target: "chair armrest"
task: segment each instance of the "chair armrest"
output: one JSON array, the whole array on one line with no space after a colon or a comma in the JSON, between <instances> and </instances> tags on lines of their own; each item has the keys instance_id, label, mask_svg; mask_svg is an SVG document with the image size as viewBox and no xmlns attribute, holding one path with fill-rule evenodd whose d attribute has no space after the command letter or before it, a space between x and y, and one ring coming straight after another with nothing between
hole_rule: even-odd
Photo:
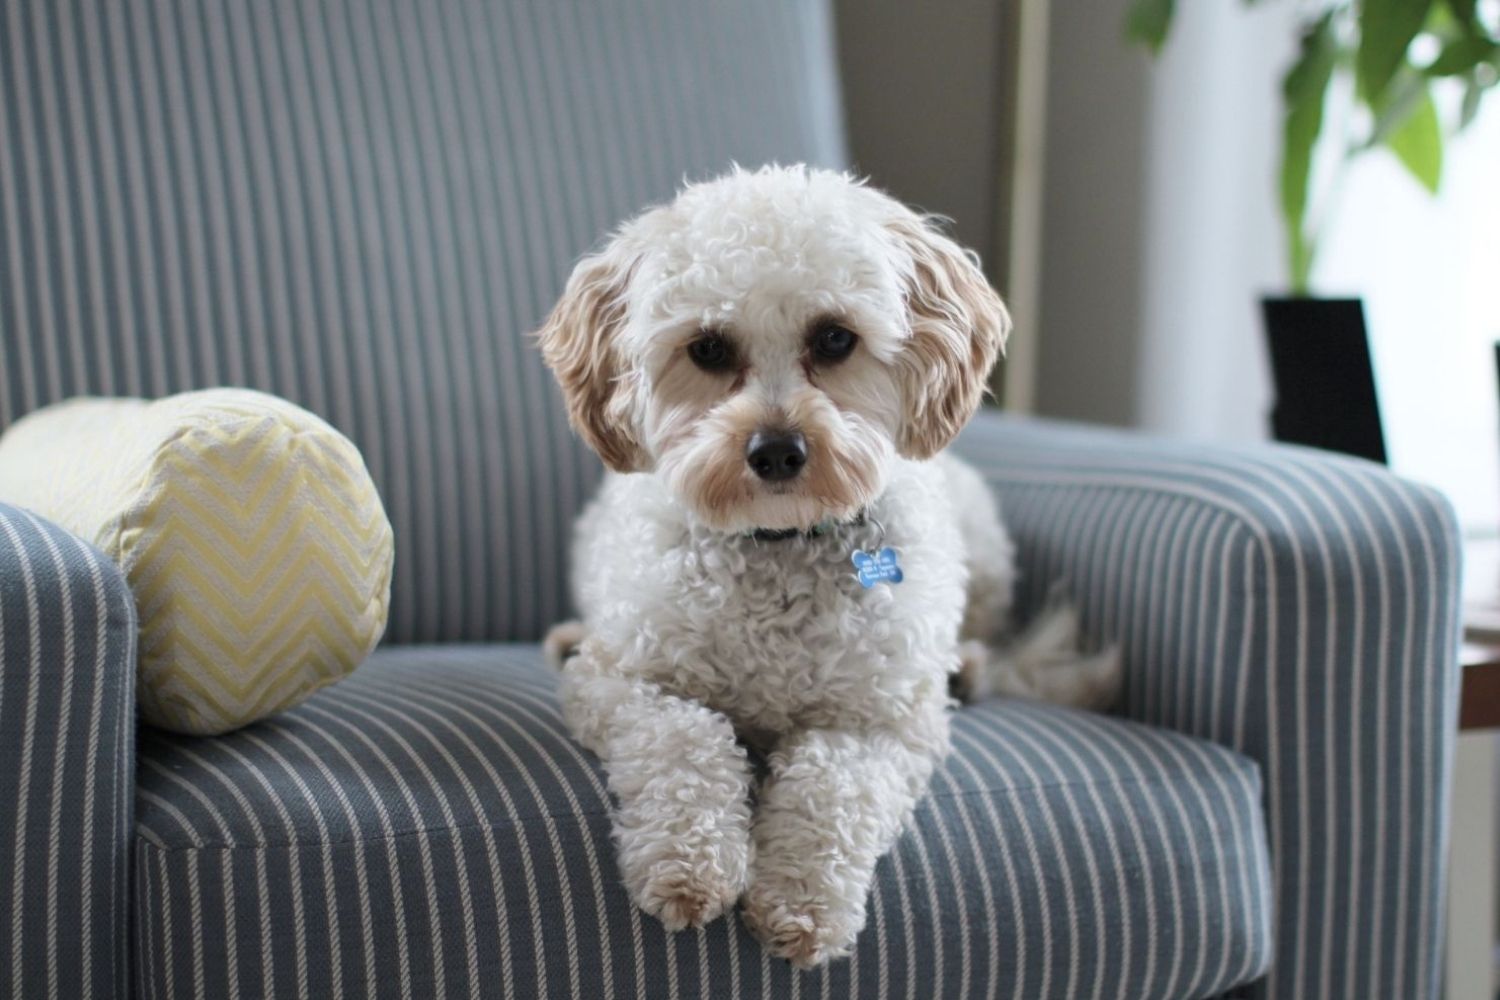
<instances>
[{"instance_id":1,"label":"chair armrest","mask_svg":"<svg viewBox=\"0 0 1500 1000\"><path fill-rule=\"evenodd\" d=\"M136 627L132 596L120 571L97 551L57 526L16 507L0 504L0 785L0 995L127 997L129 993L129 852L133 814Z\"/></svg>"},{"instance_id":2,"label":"chair armrest","mask_svg":"<svg viewBox=\"0 0 1500 1000\"><path fill-rule=\"evenodd\" d=\"M1271 994L1436 997L1450 774L1456 724L1460 543L1452 509L1440 496L1369 463L1285 446L1214 446L985 414L956 446L995 486L1016 542L1025 583L1019 599L1023 615L1056 579L1065 579L1091 634L1122 643L1126 667L1126 716L1211 739L1255 758L1262 764L1274 874L1277 932Z\"/></svg>"}]
</instances>

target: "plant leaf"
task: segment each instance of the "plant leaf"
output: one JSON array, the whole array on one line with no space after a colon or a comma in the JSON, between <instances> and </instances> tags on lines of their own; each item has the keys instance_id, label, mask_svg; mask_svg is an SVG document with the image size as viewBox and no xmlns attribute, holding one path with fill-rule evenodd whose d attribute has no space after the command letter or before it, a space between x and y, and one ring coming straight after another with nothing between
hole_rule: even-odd
<instances>
[{"instance_id":1,"label":"plant leaf","mask_svg":"<svg viewBox=\"0 0 1500 1000\"><path fill-rule=\"evenodd\" d=\"M1467 35L1449 43L1434 61L1424 71L1429 77L1441 77L1461 75L1469 72L1473 67L1494 57L1499 46L1485 37L1478 35Z\"/></svg>"},{"instance_id":2,"label":"plant leaf","mask_svg":"<svg viewBox=\"0 0 1500 1000\"><path fill-rule=\"evenodd\" d=\"M1463 131L1472 123L1476 116L1486 88L1479 78L1479 71L1470 73L1466 81L1457 127L1457 131Z\"/></svg>"},{"instance_id":3,"label":"plant leaf","mask_svg":"<svg viewBox=\"0 0 1500 1000\"><path fill-rule=\"evenodd\" d=\"M1386 87L1404 60L1409 45L1424 23L1434 0L1363 0L1358 13L1360 36L1356 60L1357 77L1360 93L1373 108L1380 99Z\"/></svg>"},{"instance_id":4,"label":"plant leaf","mask_svg":"<svg viewBox=\"0 0 1500 1000\"><path fill-rule=\"evenodd\" d=\"M1313 260L1313 247L1301 229L1288 229L1288 256L1291 286L1290 291L1293 296L1304 296L1309 292L1310 277Z\"/></svg>"},{"instance_id":5,"label":"plant leaf","mask_svg":"<svg viewBox=\"0 0 1500 1000\"><path fill-rule=\"evenodd\" d=\"M1313 151L1321 129L1326 91L1337 60L1330 15L1325 15L1302 36L1300 56L1282 80L1285 110L1280 188L1282 212L1288 241L1288 255L1294 292L1305 292L1311 265L1312 247L1304 231Z\"/></svg>"},{"instance_id":6,"label":"plant leaf","mask_svg":"<svg viewBox=\"0 0 1500 1000\"><path fill-rule=\"evenodd\" d=\"M1305 30L1300 38L1298 59L1289 68L1282 79L1282 90L1287 110L1315 100L1321 110L1321 95L1336 63L1337 54L1333 35L1331 14L1325 14Z\"/></svg>"},{"instance_id":7,"label":"plant leaf","mask_svg":"<svg viewBox=\"0 0 1500 1000\"><path fill-rule=\"evenodd\" d=\"M1386 143L1415 178L1434 195L1439 188L1442 166L1442 133L1435 106L1430 95L1424 87L1419 101L1414 109L1386 139Z\"/></svg>"},{"instance_id":8,"label":"plant leaf","mask_svg":"<svg viewBox=\"0 0 1500 1000\"><path fill-rule=\"evenodd\" d=\"M1447 0L1447 5L1457 21L1462 25L1472 25L1475 21L1475 12L1476 4L1475 0Z\"/></svg>"},{"instance_id":9,"label":"plant leaf","mask_svg":"<svg viewBox=\"0 0 1500 1000\"><path fill-rule=\"evenodd\" d=\"M1133 0L1126 18L1126 38L1146 46L1154 56L1159 52L1167 37L1174 12L1175 0Z\"/></svg>"},{"instance_id":10,"label":"plant leaf","mask_svg":"<svg viewBox=\"0 0 1500 1000\"><path fill-rule=\"evenodd\" d=\"M1360 149L1370 149L1385 143L1392 134L1407 121L1410 115L1415 111L1426 94L1426 84L1422 77L1409 69L1403 69L1389 86L1380 100L1372 109L1375 115L1371 136Z\"/></svg>"}]
</instances>

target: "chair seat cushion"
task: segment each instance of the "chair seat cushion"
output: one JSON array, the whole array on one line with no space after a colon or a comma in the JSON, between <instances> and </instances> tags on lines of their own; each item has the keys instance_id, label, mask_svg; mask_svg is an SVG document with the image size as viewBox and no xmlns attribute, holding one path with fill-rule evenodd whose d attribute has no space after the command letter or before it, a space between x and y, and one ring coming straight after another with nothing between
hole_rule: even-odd
<instances>
[{"instance_id":1,"label":"chair seat cushion","mask_svg":"<svg viewBox=\"0 0 1500 1000\"><path fill-rule=\"evenodd\" d=\"M868 921L853 958L805 974L769 959L733 914L701 930L671 934L632 907L615 872L604 780L596 760L570 740L557 710L555 679L530 645L382 648L355 676L283 714L218 739L143 732L138 783L135 897L139 996L314 996L789 996L943 996L1187 997L1211 995L1258 976L1269 960L1269 880L1259 777L1255 764L1215 745L1113 719L1017 701L994 701L956 711L953 752L904 838L881 865Z\"/></svg>"}]
</instances>

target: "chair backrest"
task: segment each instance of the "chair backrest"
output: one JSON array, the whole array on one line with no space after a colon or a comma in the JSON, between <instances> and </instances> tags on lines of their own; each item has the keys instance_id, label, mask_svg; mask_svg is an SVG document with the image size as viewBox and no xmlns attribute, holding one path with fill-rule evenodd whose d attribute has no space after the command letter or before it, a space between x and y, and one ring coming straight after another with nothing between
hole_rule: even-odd
<instances>
[{"instance_id":1,"label":"chair backrest","mask_svg":"<svg viewBox=\"0 0 1500 1000\"><path fill-rule=\"evenodd\" d=\"M0 428L32 409L75 394L154 396L210 385L247 385L281 394L321 415L359 443L386 502L399 544L389 639L394 641L532 639L565 613L568 525L598 476L598 464L569 432L556 390L525 337L548 309L575 258L619 219L671 195L684 178L772 160L838 165L845 158L827 0L317 0L166 0L137 4L0 0Z\"/></svg>"}]
</instances>

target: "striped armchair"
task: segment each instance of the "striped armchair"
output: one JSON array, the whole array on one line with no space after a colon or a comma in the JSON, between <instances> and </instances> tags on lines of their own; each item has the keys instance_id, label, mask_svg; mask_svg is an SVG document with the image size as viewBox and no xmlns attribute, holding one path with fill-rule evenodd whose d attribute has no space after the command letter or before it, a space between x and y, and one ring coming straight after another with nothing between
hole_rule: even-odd
<instances>
[{"instance_id":1,"label":"striped armchair","mask_svg":"<svg viewBox=\"0 0 1500 1000\"><path fill-rule=\"evenodd\" d=\"M204 385L246 385L282 394L326 418L359 443L386 501L399 546L388 641L356 675L289 712L221 738L176 737L134 724L135 609L117 570L85 545L32 513L0 503L0 997L1201 997L1434 997L1454 705L1457 541L1443 501L1372 466L1283 448L1221 449L986 415L959 442L1005 503L1024 567L1023 607L1065 577L1094 631L1124 644L1129 680L1121 718L1000 700L959 711L952 756L898 848L882 863L867 927L852 958L806 974L768 960L734 916L676 935L631 908L617 878L598 763L568 739L534 641L565 609L567 525L599 475L523 335L549 306L572 260L617 218L730 161L845 162L828 9L824 2L430 0L426 3L175 0L145 5L0 1L0 428L43 404L78 393L155 396Z\"/></svg>"}]
</instances>

